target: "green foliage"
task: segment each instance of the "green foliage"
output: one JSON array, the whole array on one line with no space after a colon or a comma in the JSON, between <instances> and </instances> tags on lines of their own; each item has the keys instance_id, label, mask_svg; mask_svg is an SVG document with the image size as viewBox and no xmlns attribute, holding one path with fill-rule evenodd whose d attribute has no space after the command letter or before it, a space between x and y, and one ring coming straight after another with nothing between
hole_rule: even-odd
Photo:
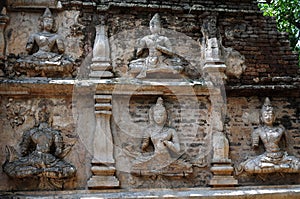
<instances>
[{"instance_id":1,"label":"green foliage","mask_svg":"<svg viewBox=\"0 0 300 199\"><path fill-rule=\"evenodd\" d=\"M289 38L291 46L294 50L298 52L299 56L299 61L300 59L300 1L298 0L268 0L270 1L262 0L258 0L258 4L259 8L263 11L265 16L272 16L276 18L278 30L286 32L289 34ZM299 68L300 66L300 61L299 63Z\"/></svg>"}]
</instances>

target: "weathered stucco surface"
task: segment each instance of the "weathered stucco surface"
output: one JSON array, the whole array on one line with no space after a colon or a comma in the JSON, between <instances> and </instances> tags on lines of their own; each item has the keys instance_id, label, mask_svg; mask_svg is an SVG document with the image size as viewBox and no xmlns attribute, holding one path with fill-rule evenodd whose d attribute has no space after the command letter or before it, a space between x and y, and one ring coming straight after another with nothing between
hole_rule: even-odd
<instances>
[{"instance_id":1,"label":"weathered stucco surface","mask_svg":"<svg viewBox=\"0 0 300 199\"><path fill-rule=\"evenodd\" d=\"M53 129L61 131L64 143L73 146L64 160L71 163L77 168L76 175L69 179L63 179L63 190L77 190L119 188L111 193L100 193L98 197L147 196L152 195L146 189L153 189L157 196L196 197L216 197L225 198L225 194L238 198L254 197L263 198L272 197L267 186L274 185L284 186L275 198L282 198L294 190L295 198L299 195L300 176L299 172L294 174L280 173L261 174L237 173L238 165L247 159L258 156L266 150L260 144L257 150L252 147L252 132L259 127L261 106L266 97L270 97L276 114L275 125L283 125L286 130L285 138L280 143L281 149L300 159L300 71L298 67L297 55L290 49L287 34L276 31L276 21L272 18L264 17L254 1L247 0L215 1L145 1L141 0L125 1L75 1L61 0L58 8L57 1L50 3L50 7L58 29L56 33L62 37L65 47L65 54L73 59L74 72L71 76L47 77L47 73L37 77L11 72L11 67L16 65L17 60L26 53L25 46L31 34L39 31L38 19L44 11L47 2L43 2L33 9L29 5L1 3L0 8L7 6L7 13L3 12L0 16L8 16L9 20L1 30L4 36L5 42L0 42L5 55L0 58L0 164L4 164L6 157L6 145L13 146L19 153L23 132L37 126L37 112L41 102L46 103L51 117L50 125ZM131 170L136 159L135 152L141 151L144 129L149 123L149 111L160 96L163 100L168 116L166 125L174 130L179 140L181 159L192 165L192 173L179 175L178 173L168 176L164 174L147 175L132 175ZM138 58L136 53L140 39L150 34L149 22L155 13L160 13L162 29L161 35L168 38L175 54L185 59L189 63L185 69L187 75L164 79L164 73L159 78L137 79L129 77L128 71L129 63ZM220 152L229 161L216 163L235 169L229 175L238 181L238 188L218 191L210 189L210 181L215 175L211 169L215 164L213 158L214 150L220 146L213 146L213 137L214 133L223 135L224 139L218 143L226 148ZM16 179L10 177L0 168L0 191L4 193L12 191L41 191L36 188L40 180L36 177ZM109 48L95 65L93 52L96 34L96 26L105 27L106 34L100 37L108 40ZM209 47L208 41L217 41L220 58L217 62L208 62L205 52ZM88 198L92 192L77 191L79 195L67 191L61 193L63 198ZM205 33L204 23L208 16L214 16L216 29L209 33ZM109 161L95 159L95 154L113 156ZM248 189L259 189L263 195L243 190L245 186L254 186ZM100 78L91 78L93 63ZM103 138L98 142L95 138L100 128ZM96 144L108 144L106 150ZM275 194L277 186L269 190ZM95 187L90 181L95 177ZM155 188L167 188L166 192ZM229 154L225 154L229 146ZM104 151L94 151L100 148Z\"/></svg>"}]
</instances>

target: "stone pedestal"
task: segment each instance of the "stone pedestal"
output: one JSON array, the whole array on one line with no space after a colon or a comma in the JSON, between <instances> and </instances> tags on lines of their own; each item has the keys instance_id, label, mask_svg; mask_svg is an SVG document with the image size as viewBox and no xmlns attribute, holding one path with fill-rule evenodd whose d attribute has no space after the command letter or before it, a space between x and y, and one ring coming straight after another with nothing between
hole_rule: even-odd
<instances>
[{"instance_id":1,"label":"stone pedestal","mask_svg":"<svg viewBox=\"0 0 300 199\"><path fill-rule=\"evenodd\" d=\"M115 175L115 161L113 155L113 141L111 131L110 123L112 106L111 103L112 95L95 95L95 107L96 125L94 137L93 154L92 166L91 170L93 175L88 182L88 186L90 189L105 188L114 188L119 187L119 182Z\"/></svg>"},{"instance_id":2,"label":"stone pedestal","mask_svg":"<svg viewBox=\"0 0 300 199\"><path fill-rule=\"evenodd\" d=\"M215 186L233 186L238 184L237 180L233 178L232 174L233 172L233 168L231 165L231 160L228 158L229 154L229 143L227 139L223 133L221 132L215 132L213 135L213 154L212 165L211 170L213 174L213 178L210 181L210 185Z\"/></svg>"}]
</instances>

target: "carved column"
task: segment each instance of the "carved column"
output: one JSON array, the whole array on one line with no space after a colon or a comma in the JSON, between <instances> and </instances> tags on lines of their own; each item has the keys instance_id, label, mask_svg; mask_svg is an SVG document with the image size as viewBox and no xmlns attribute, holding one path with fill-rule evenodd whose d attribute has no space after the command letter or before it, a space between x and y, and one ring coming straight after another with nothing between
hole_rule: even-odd
<instances>
[{"instance_id":1,"label":"carved column","mask_svg":"<svg viewBox=\"0 0 300 199\"><path fill-rule=\"evenodd\" d=\"M107 34L106 26L104 25L97 25L96 28L96 36L93 49L93 53L92 64L91 64L89 77L92 78L98 78L96 79L103 78L109 78L113 77L113 73L111 71L112 69L110 57L110 48L108 39Z\"/></svg>"},{"instance_id":2,"label":"carved column","mask_svg":"<svg viewBox=\"0 0 300 199\"><path fill-rule=\"evenodd\" d=\"M5 57L6 53L6 43L4 33L6 26L9 20L9 17L7 16L6 9L4 6L0 14L0 76L4 76L3 70L4 66Z\"/></svg>"},{"instance_id":3,"label":"carved column","mask_svg":"<svg viewBox=\"0 0 300 199\"><path fill-rule=\"evenodd\" d=\"M205 60L203 68L210 93L210 97L212 106L211 113L211 117L212 153L213 153L212 164L211 170L213 174L213 177L210 182L210 185L215 186L232 186L238 184L237 180L233 178L232 174L233 172L233 168L231 165L231 161L229 158L229 143L224 133L224 120L226 113L226 95L224 86L226 78L225 72L226 66L223 57L221 53L221 44L219 35L217 27L217 16L211 15L204 19L202 30L205 40L203 43L204 48L203 49L204 60Z\"/></svg>"},{"instance_id":4,"label":"carved column","mask_svg":"<svg viewBox=\"0 0 300 199\"><path fill-rule=\"evenodd\" d=\"M111 132L111 128L110 123L112 111L112 107L111 103L112 97L111 95L103 95L97 94L94 96L95 102L95 109L96 125L94 137L93 152L92 168L91 169L92 173L92 177L88 180L88 187L93 189L100 188L112 188L119 187L119 182L115 175L115 161L113 155L113 140Z\"/></svg>"}]
</instances>

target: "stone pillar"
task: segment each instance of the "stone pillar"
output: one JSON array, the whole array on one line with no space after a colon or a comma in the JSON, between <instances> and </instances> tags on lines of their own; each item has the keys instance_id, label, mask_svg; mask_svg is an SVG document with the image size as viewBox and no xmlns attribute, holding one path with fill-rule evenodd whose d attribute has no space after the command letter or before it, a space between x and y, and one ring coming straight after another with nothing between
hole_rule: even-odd
<instances>
[{"instance_id":1,"label":"stone pillar","mask_svg":"<svg viewBox=\"0 0 300 199\"><path fill-rule=\"evenodd\" d=\"M93 152L92 168L91 169L92 173L92 177L88 180L88 186L90 189L109 188L114 188L119 187L119 182L115 175L115 161L113 155L113 140L111 132L111 127L110 123L112 111L112 107L111 103L112 97L111 95L99 95L97 94L94 96L95 100L95 109L96 125L94 137Z\"/></svg>"},{"instance_id":2,"label":"stone pillar","mask_svg":"<svg viewBox=\"0 0 300 199\"><path fill-rule=\"evenodd\" d=\"M103 78L109 78L113 77L113 73L111 71L112 69L110 57L110 48L108 39L107 34L106 26L104 25L97 25L96 28L96 35L93 49L93 53L92 64L91 64L89 77L92 78L98 78L96 79Z\"/></svg>"},{"instance_id":3,"label":"stone pillar","mask_svg":"<svg viewBox=\"0 0 300 199\"><path fill-rule=\"evenodd\" d=\"M232 176L233 171L233 167L231 165L231 161L229 158L229 143L224 133L224 120L226 112L226 95L224 87L224 78L226 77L224 73L225 65L220 63L218 64L212 64L210 63L205 65L204 69L207 73L208 77L206 77L210 79L210 84L208 84L210 95L211 102L212 106L211 113L211 120L212 148L213 152L212 165L211 170L213 174L213 178L211 179L210 184L215 187L226 186L233 186L238 184L237 180Z\"/></svg>"},{"instance_id":4,"label":"stone pillar","mask_svg":"<svg viewBox=\"0 0 300 199\"><path fill-rule=\"evenodd\" d=\"M4 6L0 14L0 77L3 76L4 76L3 69L5 65L6 53L6 42L4 34L5 29L7 24L9 20L9 17L7 16L6 9Z\"/></svg>"},{"instance_id":5,"label":"stone pillar","mask_svg":"<svg viewBox=\"0 0 300 199\"><path fill-rule=\"evenodd\" d=\"M212 164L211 170L213 174L213 177L210 182L210 185L217 187L220 186L233 186L238 184L237 180L233 179L233 168L231 165L231 161L229 158L229 143L224 133L224 121L226 113L226 95L224 86L226 78L225 72L226 66L224 63L224 59L222 55L220 37L218 32L217 23L217 15L211 15L206 18L203 21L202 31L205 38L203 44L203 48L204 62L203 69L209 90L212 107L211 110L211 117L212 153L213 153Z\"/></svg>"}]
</instances>

